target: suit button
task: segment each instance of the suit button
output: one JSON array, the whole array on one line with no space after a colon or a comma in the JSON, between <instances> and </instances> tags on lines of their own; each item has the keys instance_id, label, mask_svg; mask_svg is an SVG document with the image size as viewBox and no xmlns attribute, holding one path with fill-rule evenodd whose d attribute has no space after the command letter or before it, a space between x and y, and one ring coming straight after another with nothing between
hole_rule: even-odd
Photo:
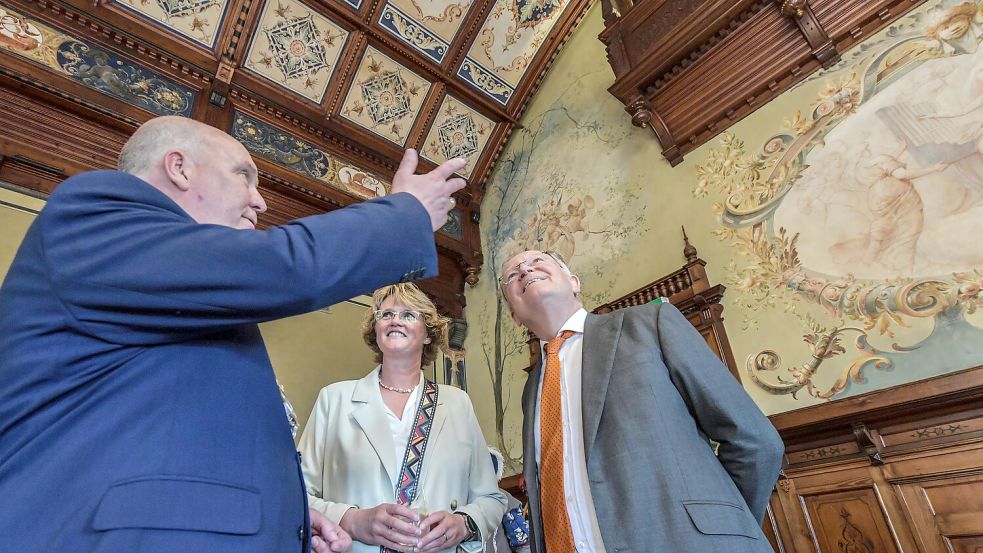
<instances>
[{"instance_id":1,"label":"suit button","mask_svg":"<svg viewBox=\"0 0 983 553\"><path fill-rule=\"evenodd\" d=\"M298 538L303 544L305 541L306 534L305 529L305 525L301 524L298 528Z\"/></svg>"}]
</instances>

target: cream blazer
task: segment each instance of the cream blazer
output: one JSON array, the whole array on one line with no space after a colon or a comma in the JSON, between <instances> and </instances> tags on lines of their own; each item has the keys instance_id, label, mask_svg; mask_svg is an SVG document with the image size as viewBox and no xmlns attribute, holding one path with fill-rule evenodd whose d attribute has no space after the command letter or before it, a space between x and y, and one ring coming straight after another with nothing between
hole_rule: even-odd
<instances>
[{"instance_id":1,"label":"cream blazer","mask_svg":"<svg viewBox=\"0 0 983 553\"><path fill-rule=\"evenodd\" d=\"M338 523L347 510L356 506L370 508L382 503L395 503L395 491L400 469L394 456L395 448L379 386L377 386L379 366L360 380L339 382L323 388L320 392L299 444L310 506ZM486 444L467 394L456 387L439 385L438 401L427 447L418 492L432 512L443 510L467 513L478 525L482 539L461 544L462 549L470 553L483 550L482 543L500 524L506 508L506 498L499 490ZM380 546L354 542L352 553L378 553Z\"/></svg>"}]
</instances>

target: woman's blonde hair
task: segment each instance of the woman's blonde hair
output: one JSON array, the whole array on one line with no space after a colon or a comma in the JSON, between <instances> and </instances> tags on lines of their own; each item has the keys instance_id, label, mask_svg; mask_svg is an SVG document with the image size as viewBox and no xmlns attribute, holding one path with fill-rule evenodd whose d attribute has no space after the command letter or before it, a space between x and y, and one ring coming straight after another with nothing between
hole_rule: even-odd
<instances>
[{"instance_id":1,"label":"woman's blonde hair","mask_svg":"<svg viewBox=\"0 0 983 553\"><path fill-rule=\"evenodd\" d=\"M424 292L416 285L409 283L402 283L388 286L375 290L372 297L372 309L366 314L362 324L362 333L363 339L368 346L375 354L375 361L379 363L383 362L383 355L378 345L376 336L374 312L380 309L383 302L390 297L412 309L420 312L422 320L426 327L426 336L431 342L424 344L421 361L421 369L426 366L432 364L440 351L448 352L448 320L439 315L434 304Z\"/></svg>"}]
</instances>

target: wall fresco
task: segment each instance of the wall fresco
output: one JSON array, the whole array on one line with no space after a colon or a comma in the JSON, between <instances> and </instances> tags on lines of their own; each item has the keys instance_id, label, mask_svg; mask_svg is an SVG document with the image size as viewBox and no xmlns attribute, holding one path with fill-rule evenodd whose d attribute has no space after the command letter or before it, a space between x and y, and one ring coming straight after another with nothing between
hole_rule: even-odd
<instances>
[{"instance_id":1,"label":"wall fresco","mask_svg":"<svg viewBox=\"0 0 983 553\"><path fill-rule=\"evenodd\" d=\"M489 179L482 222L486 256L479 288L481 299L475 302L476 325L470 353L486 363L495 402L495 436L509 466L518 469L521 446L514 441L519 431L516 412L518 400L509 402L526 375L515 367L528 362L526 335L511 319L507 306L497 292L502 262L525 249L552 250L561 254L582 280L582 297L587 305L597 305L610 296L619 274L610 271L611 263L628 254L631 235L646 233L648 223L643 203L626 175L608 170L614 154L626 145L631 129L602 123L616 116L608 110L599 110L590 92L604 77L596 71L581 72L549 105L531 109L523 121L523 128L515 132Z\"/></svg>"},{"instance_id":2,"label":"wall fresco","mask_svg":"<svg viewBox=\"0 0 983 553\"><path fill-rule=\"evenodd\" d=\"M742 255L731 264L728 284L739 295L735 300L749 315L745 324L754 325L779 310L799 319L805 348L770 346L746 355L746 372L752 383L769 394L829 400L982 363L983 322L977 312L983 304L983 254L978 238L983 230L983 3L939 1L904 19L815 79L826 82L807 109L788 113L782 128L754 150L734 134L725 134L697 170L696 196L723 197L714 207L722 226L714 233ZM793 351L789 358L805 360L786 368L778 350Z\"/></svg>"}]
</instances>

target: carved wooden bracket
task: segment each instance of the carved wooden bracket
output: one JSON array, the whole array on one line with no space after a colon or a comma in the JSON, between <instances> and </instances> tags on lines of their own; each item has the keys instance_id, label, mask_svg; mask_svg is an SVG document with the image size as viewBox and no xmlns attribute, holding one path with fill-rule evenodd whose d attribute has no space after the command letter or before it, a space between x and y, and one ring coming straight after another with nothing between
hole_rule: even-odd
<instances>
[{"instance_id":1,"label":"carved wooden bracket","mask_svg":"<svg viewBox=\"0 0 983 553\"><path fill-rule=\"evenodd\" d=\"M226 84L230 84L234 75L236 66L235 63L228 59L223 57L216 72L216 79Z\"/></svg>"},{"instance_id":2,"label":"carved wooden bracket","mask_svg":"<svg viewBox=\"0 0 983 553\"><path fill-rule=\"evenodd\" d=\"M791 490L791 481L783 468L781 469L776 483L776 487L780 489L784 493L788 494Z\"/></svg>"},{"instance_id":3,"label":"carved wooden bracket","mask_svg":"<svg viewBox=\"0 0 983 553\"><path fill-rule=\"evenodd\" d=\"M782 15L793 19L796 23L812 49L812 53L825 69L840 61L840 55L827 32L821 24L806 0L774 0L776 4L780 5L780 10Z\"/></svg>"},{"instance_id":4,"label":"carved wooden bracket","mask_svg":"<svg viewBox=\"0 0 983 553\"><path fill-rule=\"evenodd\" d=\"M852 429L857 443L859 447L869 459L871 465L883 465L884 462L881 456L881 451L870 432L864 423L860 422L856 422L852 424Z\"/></svg>"},{"instance_id":5,"label":"carved wooden bracket","mask_svg":"<svg viewBox=\"0 0 983 553\"><path fill-rule=\"evenodd\" d=\"M840 60L840 52L869 37L926 0L881 0L846 2L832 10L825 1L818 16L808 0L601 0L606 29L598 36L606 47L607 56L615 75L615 82L607 89L625 105L633 125L650 128L663 147L663 155L673 166L681 162L683 157L823 67L830 68Z\"/></svg>"},{"instance_id":6,"label":"carved wooden bracket","mask_svg":"<svg viewBox=\"0 0 983 553\"><path fill-rule=\"evenodd\" d=\"M675 139L663 118L655 111L647 100L639 96L626 106L625 110L631 115L631 121L634 126L651 130L662 145L670 145L663 150L663 154L673 166L682 161L682 155L675 143Z\"/></svg>"},{"instance_id":7,"label":"carved wooden bracket","mask_svg":"<svg viewBox=\"0 0 983 553\"><path fill-rule=\"evenodd\" d=\"M478 284L479 280L478 274L480 271L480 267L472 266L466 266L465 269L466 276L465 277L465 281L472 289Z\"/></svg>"}]
</instances>

